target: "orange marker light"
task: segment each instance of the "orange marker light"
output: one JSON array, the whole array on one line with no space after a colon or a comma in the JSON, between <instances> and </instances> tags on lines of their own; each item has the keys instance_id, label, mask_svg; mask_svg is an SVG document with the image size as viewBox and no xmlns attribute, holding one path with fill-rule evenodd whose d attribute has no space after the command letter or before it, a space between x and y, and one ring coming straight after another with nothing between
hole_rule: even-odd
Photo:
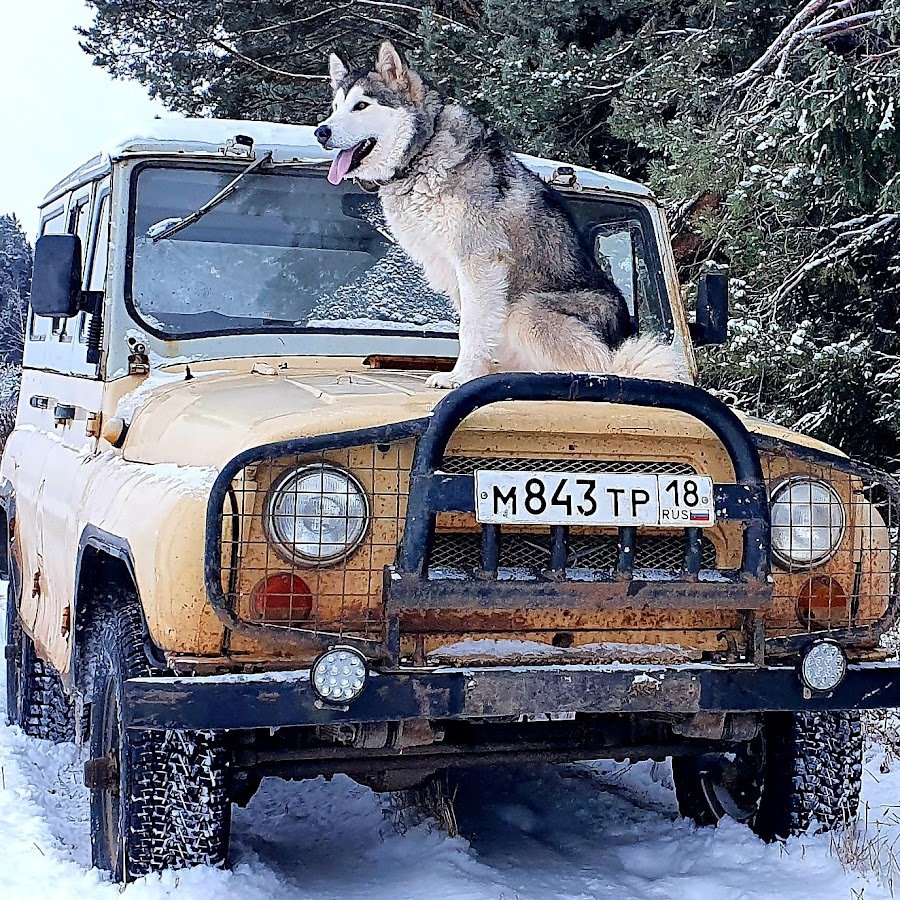
<instances>
[{"instance_id":1,"label":"orange marker light","mask_svg":"<svg viewBox=\"0 0 900 900\"><path fill-rule=\"evenodd\" d=\"M797 605L797 615L800 622L807 627L824 628L848 624L848 598L840 584L835 578L828 576L818 576L808 580L803 586L798 596Z\"/></svg>"},{"instance_id":2,"label":"orange marker light","mask_svg":"<svg viewBox=\"0 0 900 900\"><path fill-rule=\"evenodd\" d=\"M254 618L261 622L295 623L308 620L311 616L313 601L311 589L303 579L291 573L277 573L267 577L256 585L251 596L251 602Z\"/></svg>"}]
</instances>

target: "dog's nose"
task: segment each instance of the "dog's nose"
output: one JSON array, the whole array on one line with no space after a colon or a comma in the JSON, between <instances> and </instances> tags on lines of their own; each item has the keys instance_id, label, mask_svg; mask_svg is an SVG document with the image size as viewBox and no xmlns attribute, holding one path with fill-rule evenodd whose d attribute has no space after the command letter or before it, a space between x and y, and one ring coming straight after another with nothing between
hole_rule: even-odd
<instances>
[{"instance_id":1,"label":"dog's nose","mask_svg":"<svg viewBox=\"0 0 900 900\"><path fill-rule=\"evenodd\" d=\"M321 125L315 130L314 134L320 144L324 147L330 139L332 135L332 129L326 125Z\"/></svg>"}]
</instances>

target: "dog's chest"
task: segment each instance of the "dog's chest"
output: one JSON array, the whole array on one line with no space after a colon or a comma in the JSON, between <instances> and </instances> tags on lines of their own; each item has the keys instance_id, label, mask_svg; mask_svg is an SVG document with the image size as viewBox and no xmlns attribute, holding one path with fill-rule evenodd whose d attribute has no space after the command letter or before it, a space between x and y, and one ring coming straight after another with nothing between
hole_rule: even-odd
<instances>
[{"instance_id":1,"label":"dog's chest","mask_svg":"<svg viewBox=\"0 0 900 900\"><path fill-rule=\"evenodd\" d=\"M418 248L432 251L441 247L451 253L457 244L461 226L462 214L458 201L452 197L431 196L414 191L401 195L382 195L382 203L387 225L398 242L415 256Z\"/></svg>"}]
</instances>

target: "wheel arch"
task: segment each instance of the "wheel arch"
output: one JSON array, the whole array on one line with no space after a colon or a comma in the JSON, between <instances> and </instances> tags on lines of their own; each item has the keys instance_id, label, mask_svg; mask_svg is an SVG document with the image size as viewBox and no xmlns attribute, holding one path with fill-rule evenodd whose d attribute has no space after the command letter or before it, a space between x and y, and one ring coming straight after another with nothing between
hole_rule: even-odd
<instances>
[{"instance_id":1,"label":"wheel arch","mask_svg":"<svg viewBox=\"0 0 900 900\"><path fill-rule=\"evenodd\" d=\"M140 614L143 636L143 648L149 664L154 669L166 670L165 658L150 634L140 597L131 547L127 540L88 524L83 531L79 540L76 564L73 618L74 622L74 638L70 645L69 685L84 691L86 687L83 676L86 668L80 664L80 652L88 638L92 623L96 621L110 601L110 593L117 588L133 596Z\"/></svg>"},{"instance_id":2,"label":"wheel arch","mask_svg":"<svg viewBox=\"0 0 900 900\"><path fill-rule=\"evenodd\" d=\"M17 573L16 561L12 552L12 544L16 505L15 493L11 483L6 478L0 481L0 578L13 581Z\"/></svg>"}]
</instances>

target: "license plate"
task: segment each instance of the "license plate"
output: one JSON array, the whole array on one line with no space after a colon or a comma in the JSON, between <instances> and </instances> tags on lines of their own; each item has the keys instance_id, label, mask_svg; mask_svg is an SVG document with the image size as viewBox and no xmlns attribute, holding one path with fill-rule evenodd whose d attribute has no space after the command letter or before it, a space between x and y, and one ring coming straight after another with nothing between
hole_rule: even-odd
<instances>
[{"instance_id":1,"label":"license plate","mask_svg":"<svg viewBox=\"0 0 900 900\"><path fill-rule=\"evenodd\" d=\"M480 523L497 524L611 526L708 527L715 523L712 479L706 476L685 476L642 474L605 474L477 470L475 474L476 492L476 518Z\"/></svg>"}]
</instances>

